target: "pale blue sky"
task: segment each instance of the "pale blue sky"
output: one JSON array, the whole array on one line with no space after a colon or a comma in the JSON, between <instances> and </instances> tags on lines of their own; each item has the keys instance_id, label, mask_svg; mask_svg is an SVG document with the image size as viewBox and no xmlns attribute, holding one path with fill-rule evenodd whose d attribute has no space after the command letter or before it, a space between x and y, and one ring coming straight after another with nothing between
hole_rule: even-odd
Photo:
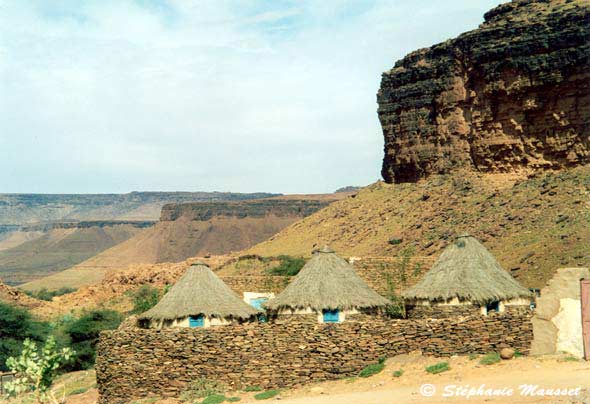
<instances>
[{"instance_id":1,"label":"pale blue sky","mask_svg":"<svg viewBox=\"0 0 590 404\"><path fill-rule=\"evenodd\" d=\"M501 2L497 0L371 0L223 1L157 0L117 1L0 0L0 192L79 193L126 192L137 190L173 190L267 191L289 193L329 192L344 185L366 185L380 178L383 140L376 112L376 96L381 74L409 51L443 41L480 24L486 11Z\"/></svg>"}]
</instances>

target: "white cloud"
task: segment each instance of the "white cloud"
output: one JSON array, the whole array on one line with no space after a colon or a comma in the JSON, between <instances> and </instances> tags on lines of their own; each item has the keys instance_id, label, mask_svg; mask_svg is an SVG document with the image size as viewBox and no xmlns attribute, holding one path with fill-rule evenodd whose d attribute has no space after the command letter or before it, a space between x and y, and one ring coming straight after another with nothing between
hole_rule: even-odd
<instances>
[{"instance_id":1,"label":"white cloud","mask_svg":"<svg viewBox=\"0 0 590 404\"><path fill-rule=\"evenodd\" d=\"M381 74L408 51L443 40L476 26L496 1L457 0L442 3L434 0L390 1L295 1L291 2L225 1L61 1L0 1L0 192L124 192L132 190L218 190L294 192L327 192L344 185L368 183L378 179L382 155L382 136L377 117L375 97Z\"/></svg>"}]
</instances>

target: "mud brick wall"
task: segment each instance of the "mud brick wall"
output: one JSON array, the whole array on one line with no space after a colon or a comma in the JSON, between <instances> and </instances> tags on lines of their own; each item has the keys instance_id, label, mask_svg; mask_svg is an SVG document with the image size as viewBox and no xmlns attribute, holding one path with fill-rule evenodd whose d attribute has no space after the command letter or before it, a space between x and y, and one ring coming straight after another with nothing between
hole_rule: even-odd
<instances>
[{"instance_id":1,"label":"mud brick wall","mask_svg":"<svg viewBox=\"0 0 590 404\"><path fill-rule=\"evenodd\" d=\"M152 395L178 397L194 379L203 378L220 381L235 389L256 385L266 388L295 386L318 381L338 379L355 375L365 366L376 362L379 358L421 350L424 354L442 357L457 354L486 353L510 346L527 355L533 336L529 313L505 314L445 319L389 320L377 319L373 322L347 322L340 324L316 324L304 322L253 324L202 329L181 328L158 330L123 329L101 332L97 355L96 370L100 403L122 403Z\"/></svg>"}]
</instances>

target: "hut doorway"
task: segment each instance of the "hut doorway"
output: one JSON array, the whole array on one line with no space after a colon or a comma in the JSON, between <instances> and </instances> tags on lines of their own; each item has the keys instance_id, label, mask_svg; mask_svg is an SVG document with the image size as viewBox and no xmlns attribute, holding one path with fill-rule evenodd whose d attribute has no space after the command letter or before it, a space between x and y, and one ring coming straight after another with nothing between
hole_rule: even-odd
<instances>
[{"instance_id":1,"label":"hut doorway","mask_svg":"<svg viewBox=\"0 0 590 404\"><path fill-rule=\"evenodd\" d=\"M326 323L336 323L340 322L339 319L339 314L340 314L338 309L334 310L333 310L325 309L327 310L323 310L323 322Z\"/></svg>"},{"instance_id":2,"label":"hut doorway","mask_svg":"<svg viewBox=\"0 0 590 404\"><path fill-rule=\"evenodd\" d=\"M204 316L202 315L198 315L200 316L190 316L189 319L189 327L191 328L204 327Z\"/></svg>"},{"instance_id":3,"label":"hut doorway","mask_svg":"<svg viewBox=\"0 0 590 404\"><path fill-rule=\"evenodd\" d=\"M582 279L580 282L581 310L582 320L582 332L583 340L584 356L585 360L590 360L590 280Z\"/></svg>"},{"instance_id":4,"label":"hut doorway","mask_svg":"<svg viewBox=\"0 0 590 404\"><path fill-rule=\"evenodd\" d=\"M498 301L494 301L487 304L486 305L486 314L490 313L491 312L500 312L500 302Z\"/></svg>"}]
</instances>

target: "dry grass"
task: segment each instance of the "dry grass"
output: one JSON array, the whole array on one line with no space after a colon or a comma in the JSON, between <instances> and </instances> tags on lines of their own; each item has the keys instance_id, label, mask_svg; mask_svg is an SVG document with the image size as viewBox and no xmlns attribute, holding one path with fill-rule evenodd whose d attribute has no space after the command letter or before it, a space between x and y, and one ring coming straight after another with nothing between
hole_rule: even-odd
<instances>
[{"instance_id":1,"label":"dry grass","mask_svg":"<svg viewBox=\"0 0 590 404\"><path fill-rule=\"evenodd\" d=\"M486 246L506 270L510 271L526 287L542 287L559 266L590 266L590 206L587 201L590 190L590 167L586 166L558 173L547 173L531 178L519 178L512 175L478 175L459 173L455 176L437 176L412 184L387 184L379 182L364 188L357 195L338 202L288 227L275 236L244 252L268 256L287 254L295 256L309 256L313 248L327 244L344 256L400 256L410 248L415 256L437 257L456 235L469 232ZM393 236L403 241L396 246L388 242ZM557 223L559 215L569 216L567 220Z\"/></svg>"}]
</instances>

